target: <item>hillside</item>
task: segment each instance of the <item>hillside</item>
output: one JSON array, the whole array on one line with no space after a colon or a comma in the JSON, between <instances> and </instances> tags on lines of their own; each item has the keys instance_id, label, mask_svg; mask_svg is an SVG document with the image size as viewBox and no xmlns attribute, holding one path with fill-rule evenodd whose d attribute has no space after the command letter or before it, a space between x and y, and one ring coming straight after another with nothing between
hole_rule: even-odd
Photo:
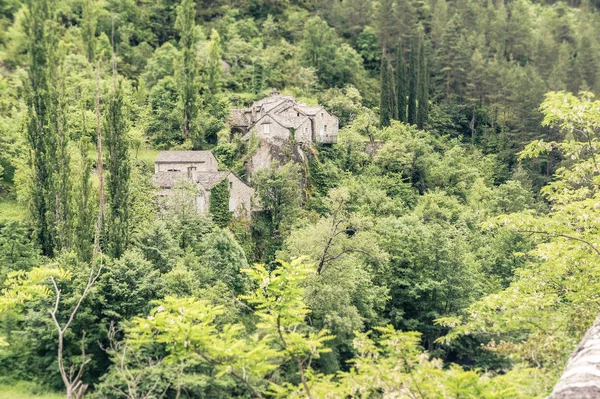
<instances>
[{"instance_id":1,"label":"hillside","mask_svg":"<svg viewBox=\"0 0 600 399\"><path fill-rule=\"evenodd\" d=\"M600 313L598 260L600 100L600 5L589 1L467 0L0 0L0 284L0 374L6 387L21 380L77 398L365 398L545 398L553 389L571 352Z\"/></svg>"}]
</instances>

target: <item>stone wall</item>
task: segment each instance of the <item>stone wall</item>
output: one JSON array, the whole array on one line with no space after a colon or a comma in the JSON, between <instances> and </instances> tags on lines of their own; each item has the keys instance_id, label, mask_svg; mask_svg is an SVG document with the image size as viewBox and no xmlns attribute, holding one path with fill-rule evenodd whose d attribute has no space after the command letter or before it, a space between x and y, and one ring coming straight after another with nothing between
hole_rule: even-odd
<instances>
[{"instance_id":1,"label":"stone wall","mask_svg":"<svg viewBox=\"0 0 600 399\"><path fill-rule=\"evenodd\" d=\"M155 163L155 173L168 171L169 170L177 170L181 172L187 173L189 167L196 167L196 171L201 172L214 172L218 171L218 166L215 159L211 157L207 162L165 162Z\"/></svg>"},{"instance_id":2,"label":"stone wall","mask_svg":"<svg viewBox=\"0 0 600 399\"><path fill-rule=\"evenodd\" d=\"M326 110L322 109L313 118L314 136L315 142L328 143L334 143L337 141L337 137L339 128L339 124L338 120L334 115L329 114Z\"/></svg>"}]
</instances>

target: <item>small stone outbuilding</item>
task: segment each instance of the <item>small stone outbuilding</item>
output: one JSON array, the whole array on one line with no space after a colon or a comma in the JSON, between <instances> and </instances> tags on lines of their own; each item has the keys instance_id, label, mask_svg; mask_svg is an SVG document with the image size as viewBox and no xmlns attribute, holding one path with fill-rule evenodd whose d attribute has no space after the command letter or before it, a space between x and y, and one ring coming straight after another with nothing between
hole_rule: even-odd
<instances>
[{"instance_id":1,"label":"small stone outbuilding","mask_svg":"<svg viewBox=\"0 0 600 399\"><path fill-rule=\"evenodd\" d=\"M155 164L155 173L152 180L153 184L159 189L158 196L165 197L171 195L173 188L184 182L190 183L198 188L198 195L196 199L197 210L201 213L207 213L210 205L211 188L227 179L230 192L229 209L235 217L251 217L253 189L231 172L218 170L218 161L210 151L163 151L158 154Z\"/></svg>"}]
</instances>

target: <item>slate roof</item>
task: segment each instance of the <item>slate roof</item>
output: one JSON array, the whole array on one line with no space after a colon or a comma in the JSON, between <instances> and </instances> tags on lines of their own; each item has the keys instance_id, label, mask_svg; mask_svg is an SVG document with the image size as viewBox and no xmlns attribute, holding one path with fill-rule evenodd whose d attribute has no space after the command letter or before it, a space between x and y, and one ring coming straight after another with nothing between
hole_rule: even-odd
<instances>
[{"instance_id":1,"label":"slate roof","mask_svg":"<svg viewBox=\"0 0 600 399\"><path fill-rule=\"evenodd\" d=\"M188 162L192 163L201 162L209 162L211 158L215 159L211 151L161 151L158 155L155 161L157 163L167 163Z\"/></svg>"},{"instance_id":2,"label":"slate roof","mask_svg":"<svg viewBox=\"0 0 600 399\"><path fill-rule=\"evenodd\" d=\"M161 172L155 173L152 179L152 184L159 187L164 188L171 188L175 186L179 182L186 180L186 174L182 172L171 172L165 171L167 172Z\"/></svg>"},{"instance_id":3,"label":"slate roof","mask_svg":"<svg viewBox=\"0 0 600 399\"><path fill-rule=\"evenodd\" d=\"M308 117L303 115L299 117L289 117L279 114L273 114L267 115L269 116L284 127L287 128L292 128L297 129L302 123L308 119Z\"/></svg>"},{"instance_id":4,"label":"slate roof","mask_svg":"<svg viewBox=\"0 0 600 399\"><path fill-rule=\"evenodd\" d=\"M320 106L308 106L304 103L296 101L292 96L275 93L267 97L253 103L251 107L247 109L232 109L229 119L230 126L244 126L250 128L263 118L267 116L271 117L277 123L286 128L292 128L296 129L309 118L314 116L325 109ZM291 107L301 115L297 116L289 116L283 115L283 112ZM257 119L252 121L252 109L256 110Z\"/></svg>"},{"instance_id":5,"label":"slate roof","mask_svg":"<svg viewBox=\"0 0 600 399\"><path fill-rule=\"evenodd\" d=\"M182 172L170 172L157 172L152 178L153 185L162 188L173 188L179 183L185 181L192 183L199 183L207 190L209 190L228 176L231 172L227 171L211 172L197 172L197 177L193 180L189 179L186 173Z\"/></svg>"},{"instance_id":6,"label":"slate roof","mask_svg":"<svg viewBox=\"0 0 600 399\"><path fill-rule=\"evenodd\" d=\"M297 107L303 112L308 115L313 116L315 115L323 109L322 107L316 107L302 106Z\"/></svg>"},{"instance_id":7,"label":"slate roof","mask_svg":"<svg viewBox=\"0 0 600 399\"><path fill-rule=\"evenodd\" d=\"M198 181L206 190L210 190L214 186L220 182L232 172L226 171L221 171L219 172L198 172Z\"/></svg>"},{"instance_id":8,"label":"slate roof","mask_svg":"<svg viewBox=\"0 0 600 399\"><path fill-rule=\"evenodd\" d=\"M232 109L231 112L229 119L229 123L234 126L249 126L250 122L246 116L247 110L241 109Z\"/></svg>"}]
</instances>

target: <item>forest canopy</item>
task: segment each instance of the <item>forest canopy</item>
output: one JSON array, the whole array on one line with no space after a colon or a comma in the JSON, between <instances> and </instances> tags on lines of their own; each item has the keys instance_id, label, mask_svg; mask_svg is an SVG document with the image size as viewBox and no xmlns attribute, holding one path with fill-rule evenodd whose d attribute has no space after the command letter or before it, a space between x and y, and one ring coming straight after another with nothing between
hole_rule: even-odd
<instances>
[{"instance_id":1,"label":"forest canopy","mask_svg":"<svg viewBox=\"0 0 600 399\"><path fill-rule=\"evenodd\" d=\"M414 0L0 0L0 386L26 386L32 395L48 390L70 398L91 398L544 398L551 392L569 356L599 313L600 180L598 135L600 125L600 5L594 1ZM308 107L322 107L338 119L339 131L332 142L299 142L293 127L275 162L253 171L247 165L266 144L257 137L232 128L232 110L244 109L275 93L291 96ZM211 151L221 169L253 189L253 207L243 216L230 209L234 183L224 178L210 187L210 207L198 208L199 185L181 183L164 199L152 183L158 151Z\"/></svg>"}]
</instances>

